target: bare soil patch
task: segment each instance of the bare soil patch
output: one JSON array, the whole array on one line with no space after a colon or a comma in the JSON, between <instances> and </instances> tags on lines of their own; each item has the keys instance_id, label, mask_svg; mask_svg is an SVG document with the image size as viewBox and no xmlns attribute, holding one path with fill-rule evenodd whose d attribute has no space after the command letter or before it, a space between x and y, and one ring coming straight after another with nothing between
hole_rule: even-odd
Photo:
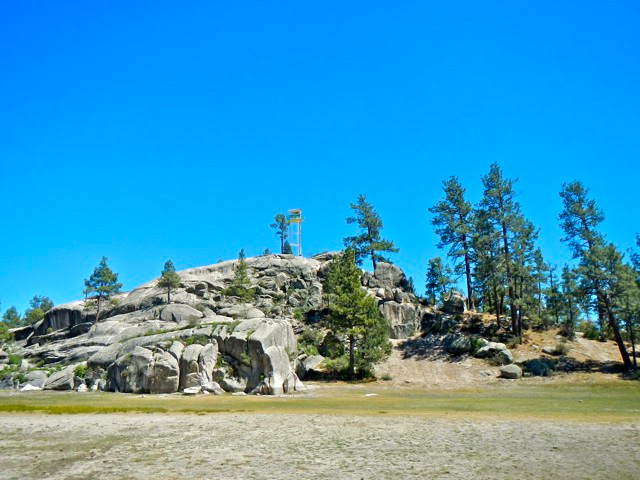
<instances>
[{"instance_id":1,"label":"bare soil patch","mask_svg":"<svg viewBox=\"0 0 640 480\"><path fill-rule=\"evenodd\" d=\"M492 479L532 478L551 479L636 479L640 470L640 424L578 424L570 422L523 421L406 418L377 416L357 417L339 415L225 414L196 415L190 414L31 415L2 415L2 478L97 479L197 478L218 479L254 478L377 479L395 478Z\"/></svg>"}]
</instances>

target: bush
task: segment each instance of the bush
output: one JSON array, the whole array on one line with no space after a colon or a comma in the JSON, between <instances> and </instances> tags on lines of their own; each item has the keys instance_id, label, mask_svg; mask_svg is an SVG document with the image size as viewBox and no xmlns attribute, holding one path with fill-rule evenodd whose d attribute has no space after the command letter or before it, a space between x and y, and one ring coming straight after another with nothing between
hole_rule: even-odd
<instances>
[{"instance_id":1,"label":"bush","mask_svg":"<svg viewBox=\"0 0 640 480\"><path fill-rule=\"evenodd\" d=\"M310 328L303 331L300 335L298 339L298 343L301 350L305 353L310 356L319 354L319 346L321 345L324 338L324 333L316 329Z\"/></svg>"},{"instance_id":2,"label":"bush","mask_svg":"<svg viewBox=\"0 0 640 480\"><path fill-rule=\"evenodd\" d=\"M582 321L578 327L578 330L583 332L584 338L592 340L600 340L600 331L596 325L592 322L588 321Z\"/></svg>"},{"instance_id":3,"label":"bush","mask_svg":"<svg viewBox=\"0 0 640 480\"><path fill-rule=\"evenodd\" d=\"M558 343L555 347L554 354L559 356L568 354L569 350L570 351L571 347L568 342L565 340Z\"/></svg>"},{"instance_id":4,"label":"bush","mask_svg":"<svg viewBox=\"0 0 640 480\"><path fill-rule=\"evenodd\" d=\"M80 364L75 367L74 372L74 373L76 377L84 379L86 377L87 371L88 368L86 364Z\"/></svg>"},{"instance_id":5,"label":"bush","mask_svg":"<svg viewBox=\"0 0 640 480\"><path fill-rule=\"evenodd\" d=\"M349 359L347 355L342 355L335 358L325 358L323 363L329 376L341 379L345 379L349 378Z\"/></svg>"},{"instance_id":6,"label":"bush","mask_svg":"<svg viewBox=\"0 0 640 480\"><path fill-rule=\"evenodd\" d=\"M8 357L8 364L11 365L20 365L22 361L22 357L20 355L14 354L9 354Z\"/></svg>"},{"instance_id":7,"label":"bush","mask_svg":"<svg viewBox=\"0 0 640 480\"><path fill-rule=\"evenodd\" d=\"M548 358L538 358L525 361L522 365L523 371L535 376L551 376L555 373L555 369L556 361L552 359Z\"/></svg>"}]
</instances>

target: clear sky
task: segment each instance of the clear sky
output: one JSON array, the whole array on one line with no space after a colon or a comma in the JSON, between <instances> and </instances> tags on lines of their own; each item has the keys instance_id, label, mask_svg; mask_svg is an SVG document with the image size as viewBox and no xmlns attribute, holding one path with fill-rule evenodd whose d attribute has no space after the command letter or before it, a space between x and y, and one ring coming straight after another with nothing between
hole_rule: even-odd
<instances>
[{"instance_id":1,"label":"clear sky","mask_svg":"<svg viewBox=\"0 0 640 480\"><path fill-rule=\"evenodd\" d=\"M304 210L304 254L341 249L343 237L356 233L344 220L360 193L365 194L384 220L384 236L394 241L401 252L391 258L423 289L427 260L439 254L427 209L442 197L441 181L458 175L472 201L480 200L481 176L497 161L508 178L516 178L523 213L541 228L540 244L548 260L558 265L568 260L556 218L562 206L558 194L563 182L578 179L586 185L607 217L602 229L622 250L630 247L640 227L637 212L640 175L640 3L636 1L405 2L401 1L298 2L30 1L0 0L0 299L3 311L13 304L22 312L34 294L48 295L57 304L82 298L83 283L104 254L128 290L157 276L168 258L181 270L236 257L242 247L249 257L280 246L269 225L275 214L294 207Z\"/></svg>"}]
</instances>

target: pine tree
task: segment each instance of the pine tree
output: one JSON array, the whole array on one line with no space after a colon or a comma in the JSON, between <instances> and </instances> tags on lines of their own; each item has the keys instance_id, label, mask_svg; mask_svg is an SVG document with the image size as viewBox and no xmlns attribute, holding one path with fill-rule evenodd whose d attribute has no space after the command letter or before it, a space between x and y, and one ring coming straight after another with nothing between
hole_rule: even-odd
<instances>
[{"instance_id":1,"label":"pine tree","mask_svg":"<svg viewBox=\"0 0 640 480\"><path fill-rule=\"evenodd\" d=\"M161 275L157 283L158 287L167 288L168 301L166 302L169 304L171 303L170 296L171 292L171 288L175 288L179 287L180 283L180 277L176 272L173 264L171 260L167 260L164 265Z\"/></svg>"},{"instance_id":2,"label":"pine tree","mask_svg":"<svg viewBox=\"0 0 640 480\"><path fill-rule=\"evenodd\" d=\"M350 206L355 212L355 216L345 218L348 224L356 223L361 229L361 234L344 238L344 243L345 247L354 249L355 255L355 260L357 265L361 265L364 256L370 256L374 271L378 261L389 261L376 252L382 252L397 253L399 250L395 248L392 242L381 238L381 232L383 224L378 214L371 205L367 201L365 195L359 195L358 200L356 204L351 203Z\"/></svg>"},{"instance_id":3,"label":"pine tree","mask_svg":"<svg viewBox=\"0 0 640 480\"><path fill-rule=\"evenodd\" d=\"M583 290L594 298L601 331L604 335L605 322L611 331L618 346L625 368L630 370L633 366L625 345L618 320L619 311L617 306L624 292L620 277L623 267L622 256L613 244L607 244L597 227L604 219L604 215L597 207L594 200L587 197L588 191L579 181L563 185L560 195L563 201L563 210L559 216L565 235L564 241L569 245L575 258L579 259L578 273Z\"/></svg>"},{"instance_id":4,"label":"pine tree","mask_svg":"<svg viewBox=\"0 0 640 480\"><path fill-rule=\"evenodd\" d=\"M251 287L251 283L248 272L249 268L246 262L245 257L244 249L241 249L239 253L238 260L234 268L234 277L230 286L226 288L223 292L226 295L237 297L246 302L251 301L255 295L255 289Z\"/></svg>"},{"instance_id":5,"label":"pine tree","mask_svg":"<svg viewBox=\"0 0 640 480\"><path fill-rule=\"evenodd\" d=\"M95 268L93 273L88 280L86 278L84 281L85 288L83 292L88 296L93 295L97 301L96 324L98 322L101 309L102 301L119 292L122 284L117 282L118 275L114 273L107 265L107 261L106 257L102 257L98 267Z\"/></svg>"},{"instance_id":6,"label":"pine tree","mask_svg":"<svg viewBox=\"0 0 640 480\"><path fill-rule=\"evenodd\" d=\"M10 328L14 328L22 326L22 318L15 306L11 306L6 310L2 316L2 320L6 325L6 326Z\"/></svg>"},{"instance_id":7,"label":"pine tree","mask_svg":"<svg viewBox=\"0 0 640 480\"><path fill-rule=\"evenodd\" d=\"M35 295L30 301L30 308L25 311L23 322L27 325L32 325L43 319L45 315L54 305L50 298L43 296L39 295Z\"/></svg>"},{"instance_id":8,"label":"pine tree","mask_svg":"<svg viewBox=\"0 0 640 480\"><path fill-rule=\"evenodd\" d=\"M582 293L577 282L577 272L564 264L561 275L561 281L559 289L561 294L557 298L557 302L555 306L557 316L562 318L560 325L562 334L568 338L573 338L575 335L575 328L577 324L580 312L580 298Z\"/></svg>"},{"instance_id":9,"label":"pine tree","mask_svg":"<svg viewBox=\"0 0 640 480\"><path fill-rule=\"evenodd\" d=\"M428 260L428 267L426 275L426 282L425 286L427 295L433 305L436 305L437 299L442 297L453 283L451 276L452 272L448 265L444 264L439 256Z\"/></svg>"},{"instance_id":10,"label":"pine tree","mask_svg":"<svg viewBox=\"0 0 640 480\"><path fill-rule=\"evenodd\" d=\"M526 254L537 234L530 223L523 218L519 204L515 199L516 194L513 187L517 180L505 179L499 166L495 163L491 165L489 173L482 177L484 188L483 197L480 204L488 222L498 234L500 241L500 256L504 269L509 310L513 335L520 338L522 334L522 310L524 306L524 299L523 294L525 286L526 276L525 264L526 260Z\"/></svg>"},{"instance_id":11,"label":"pine tree","mask_svg":"<svg viewBox=\"0 0 640 480\"><path fill-rule=\"evenodd\" d=\"M456 273L464 273L466 282L468 302L471 310L475 310L475 302L473 293L471 271L471 234L473 226L473 209L471 203L464 199L465 190L461 185L456 177L452 176L449 180L443 181L443 190L446 197L428 210L435 215L431 222L440 238L438 248L450 247L447 254L455 263Z\"/></svg>"},{"instance_id":12,"label":"pine tree","mask_svg":"<svg viewBox=\"0 0 640 480\"><path fill-rule=\"evenodd\" d=\"M288 244L287 240L288 236L288 231L289 223L285 215L281 213L277 213L274 218L274 223L270 224L271 228L275 229L275 235L280 238L281 248L281 253L291 253L290 251L288 252L285 251L285 244ZM289 245L289 251L291 248Z\"/></svg>"},{"instance_id":13,"label":"pine tree","mask_svg":"<svg viewBox=\"0 0 640 480\"><path fill-rule=\"evenodd\" d=\"M476 210L473 217L474 230L471 238L472 252L471 260L474 267L473 271L474 291L476 299L476 306L481 306L484 311L495 313L498 326L502 327L502 315L504 311L504 301L506 294L504 287L506 285L504 263L501 256L499 233L493 228L488 215L484 210Z\"/></svg>"},{"instance_id":14,"label":"pine tree","mask_svg":"<svg viewBox=\"0 0 640 480\"><path fill-rule=\"evenodd\" d=\"M355 263L355 250L348 247L343 253L329 264L323 285L324 297L330 312L326 321L327 326L334 334L347 336L349 347L349 361L348 374L351 379L355 378L357 368L360 375L364 377L372 375L374 363L389 355L391 346L388 340L389 325L379 312L376 301L361 288L361 273Z\"/></svg>"}]
</instances>

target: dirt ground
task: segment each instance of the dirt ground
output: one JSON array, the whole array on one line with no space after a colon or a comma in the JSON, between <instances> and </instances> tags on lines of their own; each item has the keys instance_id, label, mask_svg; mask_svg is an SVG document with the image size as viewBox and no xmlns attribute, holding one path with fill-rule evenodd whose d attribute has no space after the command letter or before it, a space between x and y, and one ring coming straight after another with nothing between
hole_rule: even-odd
<instances>
[{"instance_id":1,"label":"dirt ground","mask_svg":"<svg viewBox=\"0 0 640 480\"><path fill-rule=\"evenodd\" d=\"M432 478L453 479L637 479L640 474L640 424L589 424L488 420L482 421L448 420L416 418L352 417L325 415L178 414L34 415L2 415L2 447L1 478L94 479L202 478L211 479L285 479L289 478L342 479Z\"/></svg>"}]
</instances>

